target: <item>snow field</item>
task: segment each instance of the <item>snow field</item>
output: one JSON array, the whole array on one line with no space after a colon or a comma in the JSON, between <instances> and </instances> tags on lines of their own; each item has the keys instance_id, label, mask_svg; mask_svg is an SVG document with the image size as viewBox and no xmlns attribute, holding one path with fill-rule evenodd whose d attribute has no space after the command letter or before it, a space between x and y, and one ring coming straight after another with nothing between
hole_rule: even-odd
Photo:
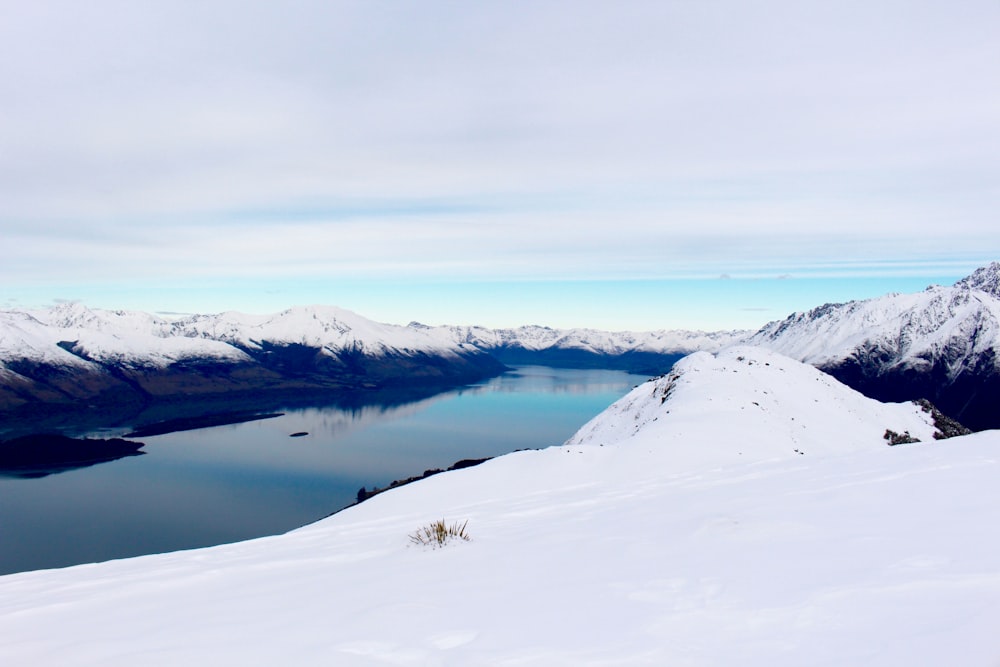
<instances>
[{"instance_id":1,"label":"snow field","mask_svg":"<svg viewBox=\"0 0 1000 667\"><path fill-rule=\"evenodd\" d=\"M472 468L427 478L288 534L225 546L0 578L0 663L7 665L172 665L177 664L294 665L995 665L1000 657L1000 540L993 529L1000 519L1000 486L996 485L999 432L889 447L878 429L928 427L919 410L909 405L884 406L849 391L799 363L762 351L696 355L681 365L665 402L659 394L665 380L640 386L562 447L511 454ZM411 546L407 534L440 518L467 522L472 540L434 549ZM782 430L793 416L800 430Z\"/></svg>"}]
</instances>

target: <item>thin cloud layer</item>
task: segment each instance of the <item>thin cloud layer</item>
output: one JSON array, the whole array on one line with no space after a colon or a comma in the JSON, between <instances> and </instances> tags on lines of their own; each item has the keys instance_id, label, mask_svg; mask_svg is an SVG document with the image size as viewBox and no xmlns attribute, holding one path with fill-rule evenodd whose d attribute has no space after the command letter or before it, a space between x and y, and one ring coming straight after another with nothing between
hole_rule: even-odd
<instances>
[{"instance_id":1,"label":"thin cloud layer","mask_svg":"<svg viewBox=\"0 0 1000 667\"><path fill-rule=\"evenodd\" d=\"M1000 196L1000 7L993 1L947 2L697 2L374 3L364 2L40 2L5 6L0 23L0 224L6 254L0 277L11 284L107 279L125 272L157 281L171 276L316 278L341 276L455 279L647 279L685 276L855 273L970 265L1000 256L1000 239L992 232Z\"/></svg>"}]
</instances>

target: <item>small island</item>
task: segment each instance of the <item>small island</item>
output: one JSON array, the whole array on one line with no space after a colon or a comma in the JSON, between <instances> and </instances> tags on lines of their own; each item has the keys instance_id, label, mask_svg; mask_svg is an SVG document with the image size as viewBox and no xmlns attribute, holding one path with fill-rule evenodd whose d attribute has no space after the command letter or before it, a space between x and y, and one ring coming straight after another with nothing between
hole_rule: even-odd
<instances>
[{"instance_id":1,"label":"small island","mask_svg":"<svg viewBox=\"0 0 1000 667\"><path fill-rule=\"evenodd\" d=\"M142 454L144 443L117 438L105 439L74 438L58 434L33 434L0 442L0 476L28 478L37 478L57 473Z\"/></svg>"}]
</instances>

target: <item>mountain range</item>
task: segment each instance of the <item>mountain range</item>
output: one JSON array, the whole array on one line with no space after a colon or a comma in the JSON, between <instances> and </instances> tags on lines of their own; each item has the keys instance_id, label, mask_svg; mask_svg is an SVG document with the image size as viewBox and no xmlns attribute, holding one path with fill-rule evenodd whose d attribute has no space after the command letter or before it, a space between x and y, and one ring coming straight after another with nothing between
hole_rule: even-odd
<instances>
[{"instance_id":1,"label":"mountain range","mask_svg":"<svg viewBox=\"0 0 1000 667\"><path fill-rule=\"evenodd\" d=\"M296 307L274 315L252 315L230 312L169 320L140 312L91 309L74 302L39 311L0 311L0 412L15 421L59 420L66 425L93 417L117 422L172 417L179 410L243 410L261 408L268 397L309 401L324 396L350 403L397 402L492 377L507 369L507 362L634 369L656 374L665 371L678 359L696 349L717 349L736 339L736 334L690 332L614 333L580 329L561 331L537 326L498 331L477 327L430 327L416 323L405 326L378 323L346 310L329 306Z\"/></svg>"},{"instance_id":2,"label":"mountain range","mask_svg":"<svg viewBox=\"0 0 1000 667\"><path fill-rule=\"evenodd\" d=\"M417 328L376 323L343 309L321 306L293 308L274 315L257 316L231 312L167 320L141 312L92 310L78 303L66 303L47 310L0 312L0 411L19 419L65 415L70 422L92 413L109 415L122 420L160 406L184 403L195 409L257 408L269 395L317 400L320 395L338 396L345 400L362 393L373 403L380 395L390 402L496 376L507 367L481 350Z\"/></svg>"},{"instance_id":3,"label":"mountain range","mask_svg":"<svg viewBox=\"0 0 1000 667\"><path fill-rule=\"evenodd\" d=\"M78 420L81 406L94 415L111 409L124 416L162 405L196 401L202 407L218 400L228 405L245 398L244 409L267 395L315 397L318 391L363 401L382 395L433 391L494 376L511 364L612 368L654 375L663 374L681 357L696 351L714 352L738 343L764 347L815 366L869 396L882 400L928 399L948 414L976 429L1000 427L998 350L1000 329L1000 263L993 263L950 286L932 286L918 294L896 294L839 304L829 304L770 323L758 331L699 332L676 330L621 332L529 326L507 329L464 326L389 325L377 323L346 310L328 306L296 307L274 315L250 315L231 312L170 320L139 312L95 310L73 302L38 311L0 311L0 414L33 417L69 409Z\"/></svg>"}]
</instances>

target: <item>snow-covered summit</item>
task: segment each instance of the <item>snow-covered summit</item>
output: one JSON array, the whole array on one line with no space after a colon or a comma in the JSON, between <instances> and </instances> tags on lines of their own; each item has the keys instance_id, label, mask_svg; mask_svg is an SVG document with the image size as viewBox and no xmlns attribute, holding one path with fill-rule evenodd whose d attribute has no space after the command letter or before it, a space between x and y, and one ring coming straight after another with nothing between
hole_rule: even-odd
<instances>
[{"instance_id":1,"label":"snow-covered summit","mask_svg":"<svg viewBox=\"0 0 1000 667\"><path fill-rule=\"evenodd\" d=\"M167 321L150 314L138 311L92 309L79 302L65 302L50 308L30 311L31 315L40 322L53 328L67 330L84 330L97 331L119 337L142 335L161 337L169 335L170 326Z\"/></svg>"},{"instance_id":2,"label":"snow-covered summit","mask_svg":"<svg viewBox=\"0 0 1000 667\"><path fill-rule=\"evenodd\" d=\"M371 354L432 352L437 354L454 355L465 349L430 330L379 323L348 310L333 306L314 305L294 307L272 315L250 315L234 312L228 312L216 315L196 315L173 322L173 331L180 335L225 341L246 348L259 348L262 342L303 345L328 351L358 350Z\"/></svg>"},{"instance_id":3,"label":"snow-covered summit","mask_svg":"<svg viewBox=\"0 0 1000 667\"><path fill-rule=\"evenodd\" d=\"M659 451L663 465L682 470L697 461L733 462L845 453L887 445L884 436L887 430L922 440L933 441L935 430L931 416L913 403L885 404L868 398L813 367L761 348L735 345L714 355L704 352L695 353L678 362L669 374L639 386L582 428L566 445L585 445L645 447Z\"/></svg>"},{"instance_id":4,"label":"snow-covered summit","mask_svg":"<svg viewBox=\"0 0 1000 667\"><path fill-rule=\"evenodd\" d=\"M978 269L970 275L956 282L955 287L978 290L989 294L1000 299L1000 262L993 262L987 266Z\"/></svg>"},{"instance_id":5,"label":"snow-covered summit","mask_svg":"<svg viewBox=\"0 0 1000 667\"><path fill-rule=\"evenodd\" d=\"M934 286L923 292L912 294L892 294L867 300L825 305L806 312L795 313L784 320L772 322L747 339L747 343L773 349L806 362L821 366L845 358L862 350L877 351L886 363L924 366L945 353L950 360L948 371L953 376L964 368L953 362L997 348L1000 316L1000 301L979 290Z\"/></svg>"}]
</instances>

